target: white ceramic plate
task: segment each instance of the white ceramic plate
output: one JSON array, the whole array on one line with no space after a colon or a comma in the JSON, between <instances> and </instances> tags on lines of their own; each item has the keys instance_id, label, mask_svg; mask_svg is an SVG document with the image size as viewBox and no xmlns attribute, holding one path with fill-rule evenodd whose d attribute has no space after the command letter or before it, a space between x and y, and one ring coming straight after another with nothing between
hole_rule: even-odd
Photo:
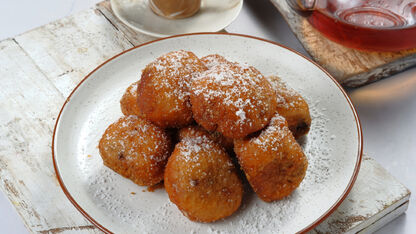
<instances>
[{"instance_id":1,"label":"white ceramic plate","mask_svg":"<svg viewBox=\"0 0 416 234\"><path fill-rule=\"evenodd\" d=\"M238 15L241 10L243 4L243 0L202 0L201 7L197 13L191 17L182 19L172 20L166 19L153 13L148 4L148 0L111 0L111 6L115 14L123 23L136 30L155 37L164 37L179 34L201 32L216 32L222 30L232 22Z\"/></svg>"},{"instance_id":2,"label":"white ceramic plate","mask_svg":"<svg viewBox=\"0 0 416 234\"><path fill-rule=\"evenodd\" d=\"M348 193L358 173L362 151L362 140L360 124L352 104L340 86L323 70L297 53L271 42L249 36L230 34L213 34L205 33L166 38L142 45L119 54L98 67L85 78L74 90L63 107L57 120L54 133L53 144L54 165L63 190L74 205L93 223L103 230L119 233L223 233L291 233L308 230L323 220L341 203ZM277 74L305 97L310 107L312 118L311 130L307 137L303 139L302 144L309 161L309 166L304 180L298 189L290 196L284 200L271 203L262 202L254 193L246 193L241 207L234 215L222 221L209 224L191 222L170 202L166 192L162 189L150 192L115 173L104 166L97 150L98 141L108 125L122 116L118 102L129 84L138 80L142 69L155 58L167 52L180 49L189 50L200 56L216 53L223 55L230 60L253 65L265 75Z\"/></svg>"}]
</instances>

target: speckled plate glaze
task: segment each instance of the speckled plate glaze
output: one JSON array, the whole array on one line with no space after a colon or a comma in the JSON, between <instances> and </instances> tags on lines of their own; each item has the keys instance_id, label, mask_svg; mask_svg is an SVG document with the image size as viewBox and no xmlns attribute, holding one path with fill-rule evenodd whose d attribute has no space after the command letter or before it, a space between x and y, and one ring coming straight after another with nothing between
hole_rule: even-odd
<instances>
[{"instance_id":1,"label":"speckled plate glaze","mask_svg":"<svg viewBox=\"0 0 416 234\"><path fill-rule=\"evenodd\" d=\"M55 169L63 191L78 210L95 225L105 232L126 233L291 233L309 231L339 206L350 190L358 173L362 152L362 135L359 121L351 101L336 81L318 66L296 52L272 42L244 35L201 33L166 38L138 46L113 57L92 71L74 90L62 108L55 126L52 150ZM309 161L309 166L304 180L298 189L290 196L283 200L270 203L262 202L251 190L245 193L242 206L234 215L222 221L206 224L191 222L171 203L164 189L148 192L104 166L97 150L98 141L108 125L118 119L121 115L119 101L128 85L139 79L141 71L147 64L162 54L179 49L190 50L200 57L217 52L230 60L253 65L265 75L277 74L293 88L302 94L310 106L312 121L310 133L300 141Z\"/></svg>"},{"instance_id":2,"label":"speckled plate glaze","mask_svg":"<svg viewBox=\"0 0 416 234\"><path fill-rule=\"evenodd\" d=\"M242 8L243 0L202 0L200 10L194 15L190 17L182 19L170 20L157 15L153 13L148 4L148 0L111 0L111 6L115 14L123 23L136 30L151 36L158 37L163 37L180 34L202 32L216 32L223 29L235 20Z\"/></svg>"}]
</instances>

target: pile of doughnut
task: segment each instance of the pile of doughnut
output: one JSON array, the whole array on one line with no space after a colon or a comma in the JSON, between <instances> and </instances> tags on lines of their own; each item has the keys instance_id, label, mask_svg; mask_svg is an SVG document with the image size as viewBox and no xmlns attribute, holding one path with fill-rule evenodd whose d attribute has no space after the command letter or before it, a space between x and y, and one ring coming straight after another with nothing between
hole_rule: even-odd
<instances>
[{"instance_id":1,"label":"pile of doughnut","mask_svg":"<svg viewBox=\"0 0 416 234\"><path fill-rule=\"evenodd\" d=\"M287 86L276 76L265 77L254 67L229 61L220 55L214 54L199 58L192 52L182 50L171 52L161 56L146 66L142 72L141 79L128 87L120 102L122 112L124 116L107 128L99 143L99 151L105 165L121 175L142 186L151 186L163 182L170 199L189 220L201 222L213 222L231 215L241 206L243 194L243 181L248 181L254 191L263 201L270 202L279 200L289 195L299 186L305 175L308 163L301 147L296 140L308 133L311 122L308 105L299 94Z\"/></svg>"}]
</instances>

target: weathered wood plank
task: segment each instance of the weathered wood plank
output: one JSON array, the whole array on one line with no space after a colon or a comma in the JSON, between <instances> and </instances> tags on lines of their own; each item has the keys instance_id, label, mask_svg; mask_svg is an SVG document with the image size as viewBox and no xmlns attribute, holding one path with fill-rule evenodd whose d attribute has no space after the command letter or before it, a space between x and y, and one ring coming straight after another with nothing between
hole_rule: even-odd
<instances>
[{"instance_id":1,"label":"weathered wood plank","mask_svg":"<svg viewBox=\"0 0 416 234\"><path fill-rule=\"evenodd\" d=\"M389 215L395 215L396 218L399 213L391 213L397 208L409 201L410 191L400 183L379 164L373 159L364 155L359 174L353 188L347 197L334 213L333 213L311 233L355 233L371 226L379 220L378 229L390 221ZM402 214L407 208L400 210ZM372 228L373 231L377 230Z\"/></svg>"},{"instance_id":2,"label":"weathered wood plank","mask_svg":"<svg viewBox=\"0 0 416 234\"><path fill-rule=\"evenodd\" d=\"M404 70L412 66L416 65L416 48L397 52L365 52L345 47L330 40L325 37L318 31L310 25L306 19L301 17L291 10L286 1L274 0L270 1L276 6L288 23L292 30L308 52L312 57L316 61L328 71L342 84L346 86L355 87L370 83Z\"/></svg>"},{"instance_id":3,"label":"weathered wood plank","mask_svg":"<svg viewBox=\"0 0 416 234\"><path fill-rule=\"evenodd\" d=\"M119 30L125 35L132 44L136 46L146 42L151 41L157 39L157 38L140 33L129 27L120 21L114 14L111 8L111 6L110 1L106 0L108 1L104 1L97 4L97 9L102 12L103 15Z\"/></svg>"},{"instance_id":4,"label":"weathered wood plank","mask_svg":"<svg viewBox=\"0 0 416 234\"><path fill-rule=\"evenodd\" d=\"M378 230L385 225L395 219L401 215L403 215L406 210L408 209L410 200L409 202L408 200L407 202L397 208L391 212L375 222L370 226L358 232L358 233L362 234L367 233L372 233Z\"/></svg>"},{"instance_id":5,"label":"weathered wood plank","mask_svg":"<svg viewBox=\"0 0 416 234\"><path fill-rule=\"evenodd\" d=\"M0 156L0 164L2 187L22 217L29 230L37 232L64 232L78 230L95 232L96 230L68 201L58 185L52 165L50 148L51 144L52 131L55 119L66 97L85 75L98 65L119 52L132 47L131 43L98 10L91 9L49 24L21 35L12 40L2 42L0 60L2 69L1 73L2 86L0 104L0 140Z\"/></svg>"},{"instance_id":6,"label":"weathered wood plank","mask_svg":"<svg viewBox=\"0 0 416 234\"><path fill-rule=\"evenodd\" d=\"M90 9L51 23L16 37L15 40L31 58L35 61L37 66L65 97L72 91L76 84L97 66L111 57L127 49L132 47L132 45L121 32L112 25L102 14L98 9Z\"/></svg>"},{"instance_id":7,"label":"weathered wood plank","mask_svg":"<svg viewBox=\"0 0 416 234\"><path fill-rule=\"evenodd\" d=\"M96 230L87 220L83 218L66 198L57 182L51 160L51 137L55 118L65 98L44 75L37 66L18 45L13 39L0 42L0 82L2 86L0 90L0 186L17 210L29 230L35 232L43 232L47 230L75 230L81 227L88 227L92 230Z\"/></svg>"}]
</instances>

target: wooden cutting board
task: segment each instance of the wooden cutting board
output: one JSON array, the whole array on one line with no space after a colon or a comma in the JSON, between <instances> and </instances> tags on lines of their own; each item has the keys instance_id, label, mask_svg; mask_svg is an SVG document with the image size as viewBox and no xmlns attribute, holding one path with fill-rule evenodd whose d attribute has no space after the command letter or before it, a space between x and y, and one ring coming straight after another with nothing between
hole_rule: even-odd
<instances>
[{"instance_id":1,"label":"wooden cutting board","mask_svg":"<svg viewBox=\"0 0 416 234\"><path fill-rule=\"evenodd\" d=\"M310 24L305 18L301 17L288 6L286 0L271 0L283 16L296 36L303 45L306 50L316 62L322 66L339 81L342 85L350 87L356 87L373 82L416 65L416 48L397 52L366 52L345 47L330 40L325 37Z\"/></svg>"},{"instance_id":2,"label":"wooden cutting board","mask_svg":"<svg viewBox=\"0 0 416 234\"><path fill-rule=\"evenodd\" d=\"M107 1L101 3L96 7L62 19L12 38L0 42L0 82L3 86L0 90L0 188L7 196L18 212L29 231L43 233L56 233L77 231L83 233L99 233L99 230L81 215L66 198L59 185L53 168L51 152L52 131L58 113L66 98L75 86L94 68L114 55L134 46L155 39L129 29L114 17ZM394 178L376 162L365 155L356 183L347 198L333 214L313 231L319 233L353 232L375 230L407 210L410 191Z\"/></svg>"}]
</instances>

